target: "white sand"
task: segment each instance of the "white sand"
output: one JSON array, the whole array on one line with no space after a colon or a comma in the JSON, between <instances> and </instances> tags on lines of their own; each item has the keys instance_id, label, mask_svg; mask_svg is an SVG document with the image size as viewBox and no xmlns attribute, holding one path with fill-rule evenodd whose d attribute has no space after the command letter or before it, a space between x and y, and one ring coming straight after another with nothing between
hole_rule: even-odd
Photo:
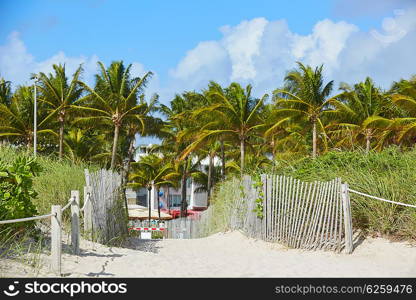
<instances>
[{"instance_id":1,"label":"white sand","mask_svg":"<svg viewBox=\"0 0 416 300\"><path fill-rule=\"evenodd\" d=\"M277 244L268 243L247 238L237 231L223 234L217 234L207 238L188 240L133 241L131 245L134 249L107 247L85 241L81 243L82 252L79 257L64 253L62 263L64 276L75 277L256 277L416 277L416 248L404 243L395 243L379 238L369 238L358 244L351 255L320 251L310 251L287 249ZM3 260L0 264L3 277L14 276L33 276L32 270L15 262ZM38 276L52 276L46 266L40 270ZM45 257L45 266L49 257Z\"/></svg>"}]
</instances>

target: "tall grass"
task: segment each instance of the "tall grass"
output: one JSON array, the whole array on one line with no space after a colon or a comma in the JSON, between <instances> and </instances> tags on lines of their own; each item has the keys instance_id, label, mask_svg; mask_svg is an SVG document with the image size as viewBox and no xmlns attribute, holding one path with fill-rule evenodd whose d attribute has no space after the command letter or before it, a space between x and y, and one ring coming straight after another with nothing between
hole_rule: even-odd
<instances>
[{"instance_id":1,"label":"tall grass","mask_svg":"<svg viewBox=\"0 0 416 300\"><path fill-rule=\"evenodd\" d=\"M48 246L47 238L38 229L34 228L24 231L17 232L15 231L11 231L10 228L0 229L0 260L9 259L29 267L32 271L32 276L38 276L42 266L42 261L41 257ZM2 268L6 267L2 262L0 272L0 277L4 276Z\"/></svg>"},{"instance_id":2,"label":"tall grass","mask_svg":"<svg viewBox=\"0 0 416 300\"><path fill-rule=\"evenodd\" d=\"M71 190L80 190L80 198L83 199L83 188L85 184L84 169L87 168L94 170L98 168L92 165L79 163L77 164L67 160L59 161L56 157L40 156L37 157L37 162L41 165L42 169L40 176L33 178L33 182L34 190L38 193L38 197L33 202L37 208L40 214L45 214L50 213L51 205L66 205L69 199ZM7 162L13 161L17 155L22 155L31 156L33 153L22 150L18 150L10 147L0 146L0 160Z\"/></svg>"},{"instance_id":3,"label":"tall grass","mask_svg":"<svg viewBox=\"0 0 416 300\"><path fill-rule=\"evenodd\" d=\"M275 171L280 174L290 175L298 179L308 181L319 180L323 181L339 177L353 189L372 195L395 201L416 205L416 150L402 152L396 147L391 147L381 152L371 152L367 154L362 151L344 152L330 152L314 160L309 158L290 164L283 161L278 161ZM350 193L353 222L353 226L371 234L388 236L400 239L416 239L416 209L387 203Z\"/></svg>"},{"instance_id":4,"label":"tall grass","mask_svg":"<svg viewBox=\"0 0 416 300\"><path fill-rule=\"evenodd\" d=\"M212 211L211 217L204 226L207 235L226 231L230 229L230 216L236 201L242 194L242 190L241 183L239 179L234 177L218 184L215 189L211 200L211 204L210 208Z\"/></svg>"},{"instance_id":5,"label":"tall grass","mask_svg":"<svg viewBox=\"0 0 416 300\"><path fill-rule=\"evenodd\" d=\"M71 190L80 190L81 203L83 198L83 188L85 184L84 171L85 168L92 170L98 169L95 166L86 164L75 164L67 160L60 161L54 157L43 156L39 155L36 160L42 168L40 175L33 178L33 188L39 194L32 202L36 206L39 215L50 213L52 205L60 205L64 206L69 200ZM31 267L35 273L40 270L41 258L41 254L50 250L48 234L50 230L50 219L46 220L37 221L37 228L24 230L16 232L7 232L8 229L0 225L0 260L7 259L11 259ZM7 163L12 162L18 156L33 156L32 152L21 150L6 146L0 146L0 160ZM66 231L70 226L70 211L68 208L63 215L63 224Z\"/></svg>"},{"instance_id":6,"label":"tall grass","mask_svg":"<svg viewBox=\"0 0 416 300\"><path fill-rule=\"evenodd\" d=\"M294 162L282 161L276 161L274 167L267 170L258 170L259 173L274 173L292 176L303 181L327 181L339 177L353 189L372 195L395 201L416 205L416 150L402 152L396 147L392 147L380 152L371 152L367 154L362 151L340 152L330 152L315 159L305 158ZM388 237L394 239L416 240L416 208L405 207L376 200L350 193L352 203L351 205L353 221L353 226L367 234ZM214 211L212 223L213 232L223 231L229 229L229 212L231 207L240 194L240 182L235 179L230 179L217 185L212 202L212 207Z\"/></svg>"}]
</instances>

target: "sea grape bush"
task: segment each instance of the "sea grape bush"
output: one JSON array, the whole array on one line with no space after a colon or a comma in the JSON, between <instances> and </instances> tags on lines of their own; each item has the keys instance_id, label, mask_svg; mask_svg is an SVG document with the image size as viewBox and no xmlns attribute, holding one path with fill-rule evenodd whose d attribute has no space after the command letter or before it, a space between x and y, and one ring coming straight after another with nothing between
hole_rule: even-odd
<instances>
[{"instance_id":1,"label":"sea grape bush","mask_svg":"<svg viewBox=\"0 0 416 300\"><path fill-rule=\"evenodd\" d=\"M8 164L5 163L0 160L0 220L5 220L29 217L33 216L37 214L37 210L35 206L31 201L37 197L37 192L33 189L33 177L38 176L41 170L40 165L36 162L34 158L30 158L22 156L18 156L14 161ZM34 222L27 222L23 223L14 223L6 225L14 229L28 228L34 226Z\"/></svg>"}]
</instances>

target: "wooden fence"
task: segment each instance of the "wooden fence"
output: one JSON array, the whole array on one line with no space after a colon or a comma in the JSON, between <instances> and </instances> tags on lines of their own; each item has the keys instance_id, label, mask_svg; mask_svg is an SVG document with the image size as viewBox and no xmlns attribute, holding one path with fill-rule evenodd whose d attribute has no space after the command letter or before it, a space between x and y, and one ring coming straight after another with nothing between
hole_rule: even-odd
<instances>
[{"instance_id":1,"label":"wooden fence","mask_svg":"<svg viewBox=\"0 0 416 300\"><path fill-rule=\"evenodd\" d=\"M229 214L229 225L231 230L240 230L250 237L272 242L278 242L292 248L298 248L314 250L320 249L338 251L345 249L346 253L351 253L353 248L352 241L352 227L350 203L347 184L342 184L339 178L326 182L317 181L309 183L285 176L273 175L261 175L261 184L255 185L251 177L245 176L241 183L243 188L241 197L237 198ZM209 235L212 212L209 208L198 220L178 219L167 222L169 238L197 238Z\"/></svg>"},{"instance_id":2,"label":"wooden fence","mask_svg":"<svg viewBox=\"0 0 416 300\"><path fill-rule=\"evenodd\" d=\"M196 218L179 218L171 220L166 222L166 237L173 239L186 239L199 238L208 236L211 232L210 224L211 224L212 213L212 209L208 208L207 210L203 212Z\"/></svg>"},{"instance_id":3,"label":"wooden fence","mask_svg":"<svg viewBox=\"0 0 416 300\"><path fill-rule=\"evenodd\" d=\"M293 248L298 248L315 250L319 249L339 251L344 247L347 253L352 253L352 231L349 198L343 187L339 178L326 182L317 181L308 183L290 177L274 175L261 175L261 187L254 188L252 179L247 176L243 179L244 196L237 201L236 210L231 219L231 228L236 229L241 229L249 236L272 242L278 242ZM257 208L262 210L262 214L253 211Z\"/></svg>"},{"instance_id":4,"label":"wooden fence","mask_svg":"<svg viewBox=\"0 0 416 300\"><path fill-rule=\"evenodd\" d=\"M121 176L117 173L110 170L101 169L95 172L91 173L86 168L85 172L86 184L86 191L90 193L91 197L91 204L86 212L89 216L85 229L88 234L89 239L103 243L107 243L127 233L127 221L126 208L123 199L121 183Z\"/></svg>"}]
</instances>

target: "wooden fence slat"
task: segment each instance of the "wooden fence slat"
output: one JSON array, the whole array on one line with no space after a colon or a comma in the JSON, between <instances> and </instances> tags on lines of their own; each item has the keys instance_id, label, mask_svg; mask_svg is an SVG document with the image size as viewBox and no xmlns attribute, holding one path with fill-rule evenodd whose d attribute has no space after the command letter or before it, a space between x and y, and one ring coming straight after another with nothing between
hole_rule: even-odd
<instances>
[{"instance_id":1,"label":"wooden fence slat","mask_svg":"<svg viewBox=\"0 0 416 300\"><path fill-rule=\"evenodd\" d=\"M278 185L277 187L278 181L278 177L279 176L275 175L273 177L273 184L272 201L273 205L272 212L272 225L273 229L272 236L272 240L275 241L277 240L277 221L276 223L277 217L277 193Z\"/></svg>"},{"instance_id":2,"label":"wooden fence slat","mask_svg":"<svg viewBox=\"0 0 416 300\"><path fill-rule=\"evenodd\" d=\"M337 192L338 190L337 196L338 194L337 209L337 232L338 236L337 238L338 242L337 247L337 251L339 252L341 251L342 243L343 222L342 200L341 192L342 188L341 187L342 183L340 179L339 182L337 186Z\"/></svg>"},{"instance_id":3,"label":"wooden fence slat","mask_svg":"<svg viewBox=\"0 0 416 300\"><path fill-rule=\"evenodd\" d=\"M332 196L332 190L334 181L333 180L329 182L328 183L327 192L324 203L322 204L324 205L321 224L320 229L317 233L319 234L320 232L320 237L319 237L314 249L319 249L323 247L324 247L325 240L327 239L326 232L327 232L328 220L328 214L330 203Z\"/></svg>"},{"instance_id":4,"label":"wooden fence slat","mask_svg":"<svg viewBox=\"0 0 416 300\"><path fill-rule=\"evenodd\" d=\"M291 231L290 233L291 237L289 243L289 247L294 247L297 231L297 226L299 219L300 212L302 208L302 195L304 186L304 182L302 182L298 179L298 185L297 192L295 200L295 209L294 214L292 220ZM299 186L300 183L300 188Z\"/></svg>"},{"instance_id":5,"label":"wooden fence slat","mask_svg":"<svg viewBox=\"0 0 416 300\"><path fill-rule=\"evenodd\" d=\"M302 220L302 232L300 241L298 247L304 247L310 228L311 228L310 223L312 219L312 216L313 212L312 208L315 203L315 194L319 194L319 190L321 185L321 183L317 181L316 180L313 184L313 188L311 189L311 193L309 198L308 200L307 207L305 215L305 219Z\"/></svg>"},{"instance_id":6,"label":"wooden fence slat","mask_svg":"<svg viewBox=\"0 0 416 300\"><path fill-rule=\"evenodd\" d=\"M351 253L353 249L352 230L351 220L350 199L348 189L348 184L344 183L342 186L342 196L344 212L344 216L345 236L345 249L347 253Z\"/></svg>"},{"instance_id":7,"label":"wooden fence slat","mask_svg":"<svg viewBox=\"0 0 416 300\"><path fill-rule=\"evenodd\" d=\"M305 241L304 248L308 248L310 244L310 239L314 230L317 218L318 218L318 208L320 204L320 201L322 197L325 184L324 182L318 182L319 186L316 197L313 198L314 203L311 203L312 207L311 208L311 213L309 226L307 235Z\"/></svg>"},{"instance_id":8,"label":"wooden fence slat","mask_svg":"<svg viewBox=\"0 0 416 300\"><path fill-rule=\"evenodd\" d=\"M324 185L323 189L322 194L319 201L315 223L312 233L310 237L309 244L308 248L315 247L318 242L317 237L321 228L321 226L323 215L323 211L324 205L328 190L329 182L325 182Z\"/></svg>"},{"instance_id":9,"label":"wooden fence slat","mask_svg":"<svg viewBox=\"0 0 416 300\"><path fill-rule=\"evenodd\" d=\"M299 248L301 244L303 232L304 230L304 224L307 217L307 213L308 207L309 202L313 187L314 187L315 183L305 183L305 191L304 195L305 199L302 203L302 209L300 217L298 221L297 229L296 232L297 236L296 237L296 241L294 245L295 248Z\"/></svg>"}]
</instances>

